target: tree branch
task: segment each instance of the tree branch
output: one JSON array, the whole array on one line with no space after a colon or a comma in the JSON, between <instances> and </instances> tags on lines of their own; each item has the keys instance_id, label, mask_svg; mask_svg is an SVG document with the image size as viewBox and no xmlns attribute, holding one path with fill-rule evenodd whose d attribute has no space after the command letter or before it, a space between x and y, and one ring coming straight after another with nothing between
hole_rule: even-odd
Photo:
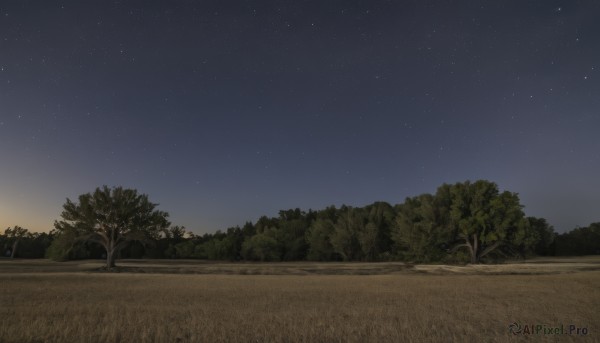
<instances>
[{"instance_id":1,"label":"tree branch","mask_svg":"<svg viewBox=\"0 0 600 343\"><path fill-rule=\"evenodd\" d=\"M496 241L494 244L488 247L482 251L482 252L479 256L480 258L486 255L500 246L503 242L501 241Z\"/></svg>"}]
</instances>

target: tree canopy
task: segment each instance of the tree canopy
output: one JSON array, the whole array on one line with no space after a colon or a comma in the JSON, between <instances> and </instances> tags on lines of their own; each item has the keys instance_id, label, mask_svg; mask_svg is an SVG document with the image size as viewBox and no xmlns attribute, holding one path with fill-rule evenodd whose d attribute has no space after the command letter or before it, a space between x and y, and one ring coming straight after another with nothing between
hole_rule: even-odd
<instances>
[{"instance_id":1,"label":"tree canopy","mask_svg":"<svg viewBox=\"0 0 600 343\"><path fill-rule=\"evenodd\" d=\"M450 221L451 226L461 243L455 246L455 249L462 247L467 248L470 256L470 263L480 262L483 257L494 251L504 244L515 243L514 238L520 238L519 234L527 237L528 223L524 214L517 194L506 191L499 193L496 183L480 180L473 183L469 182L459 183L450 186L442 186L438 192L438 196L448 197ZM448 192L444 190L449 187Z\"/></svg>"},{"instance_id":2,"label":"tree canopy","mask_svg":"<svg viewBox=\"0 0 600 343\"><path fill-rule=\"evenodd\" d=\"M0 246L15 257L17 243L19 257L41 257L45 255L56 260L91 258L105 258L107 267L112 267L116 258L192 258L216 260L293 261L307 260L326 261L392 261L451 263L479 263L510 258L522 259L532 255L568 255L600 253L598 234L599 223L558 235L545 219L525 216L517 193L499 190L495 183L484 180L441 185L434 194L423 194L405 199L402 203L394 205L380 201L362 207L330 206L320 210L307 210L294 209L282 210L274 217L262 216L254 223L250 222L221 231L201 235L193 234L182 226L170 226L167 213L156 209L157 205L148 201L148 196L131 189L102 187L81 196L76 201L66 200L60 220L55 222L55 229L47 234L27 233L18 227L8 229L0 238Z\"/></svg>"}]
</instances>

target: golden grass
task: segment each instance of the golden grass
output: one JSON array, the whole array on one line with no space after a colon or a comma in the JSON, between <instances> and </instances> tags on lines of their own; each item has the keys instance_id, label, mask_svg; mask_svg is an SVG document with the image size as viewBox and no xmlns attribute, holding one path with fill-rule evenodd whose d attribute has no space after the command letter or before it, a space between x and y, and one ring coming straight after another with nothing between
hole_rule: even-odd
<instances>
[{"instance_id":1,"label":"golden grass","mask_svg":"<svg viewBox=\"0 0 600 343\"><path fill-rule=\"evenodd\" d=\"M0 260L0 342L489 342L538 341L583 342L600 341L600 272L594 271L539 275L476 275L458 274L434 275L409 272L392 272L386 275L255 275L102 273L80 272L91 268L88 262L63 265L64 270L55 269L51 272L42 272L45 262L49 268L58 268L54 263L40 261L30 270L3 268L10 265ZM573 324L588 329L588 336L512 336L507 326L514 321L522 324L565 325ZM330 264L295 263L294 268L329 268ZM367 268L368 264L338 264L348 269ZM252 268L259 268L260 264L251 264ZM274 268L270 263L265 268Z\"/></svg>"}]
</instances>

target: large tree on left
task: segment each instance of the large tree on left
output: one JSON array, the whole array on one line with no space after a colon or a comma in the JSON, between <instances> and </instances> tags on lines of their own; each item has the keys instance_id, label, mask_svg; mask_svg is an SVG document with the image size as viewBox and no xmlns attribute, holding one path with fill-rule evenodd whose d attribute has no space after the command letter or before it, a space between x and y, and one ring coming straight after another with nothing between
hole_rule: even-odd
<instances>
[{"instance_id":1,"label":"large tree on left","mask_svg":"<svg viewBox=\"0 0 600 343\"><path fill-rule=\"evenodd\" d=\"M62 221L55 221L54 225L59 232L75 234L78 239L98 243L103 246L106 251L106 265L107 269L114 267L116 254L131 241L143 241L151 237L155 237L170 225L167 212L156 210L157 204L151 203L146 194L138 194L137 190L118 187L111 188L104 186L91 193L81 194L76 203L67 198L66 202L63 206Z\"/></svg>"}]
</instances>

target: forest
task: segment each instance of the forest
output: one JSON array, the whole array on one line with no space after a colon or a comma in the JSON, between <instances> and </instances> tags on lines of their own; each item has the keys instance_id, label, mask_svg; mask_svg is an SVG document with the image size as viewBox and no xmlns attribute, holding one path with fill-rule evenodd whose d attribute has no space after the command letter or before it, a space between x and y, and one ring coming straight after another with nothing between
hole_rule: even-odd
<instances>
[{"instance_id":1,"label":"forest","mask_svg":"<svg viewBox=\"0 0 600 343\"><path fill-rule=\"evenodd\" d=\"M276 217L261 216L255 223L250 222L221 231L197 235L168 221L168 213L156 210L146 194L138 194L136 190L104 187L80 196L77 203L67 199L61 218L49 232L36 233L18 226L6 229L0 237L0 246L5 257L20 258L48 258L59 261L78 259L108 259L106 267L112 267L116 259L136 258L171 259L195 259L241 261L400 261L415 263L492 263L513 259L523 259L536 255L547 256L600 254L600 221L558 235L545 219L526 216L517 194L507 191L500 192L496 183L484 180L440 185L435 194L427 194L406 198L403 203L392 205L386 202L376 202L363 207L331 206L318 210L289 209L280 211Z\"/></svg>"}]
</instances>

